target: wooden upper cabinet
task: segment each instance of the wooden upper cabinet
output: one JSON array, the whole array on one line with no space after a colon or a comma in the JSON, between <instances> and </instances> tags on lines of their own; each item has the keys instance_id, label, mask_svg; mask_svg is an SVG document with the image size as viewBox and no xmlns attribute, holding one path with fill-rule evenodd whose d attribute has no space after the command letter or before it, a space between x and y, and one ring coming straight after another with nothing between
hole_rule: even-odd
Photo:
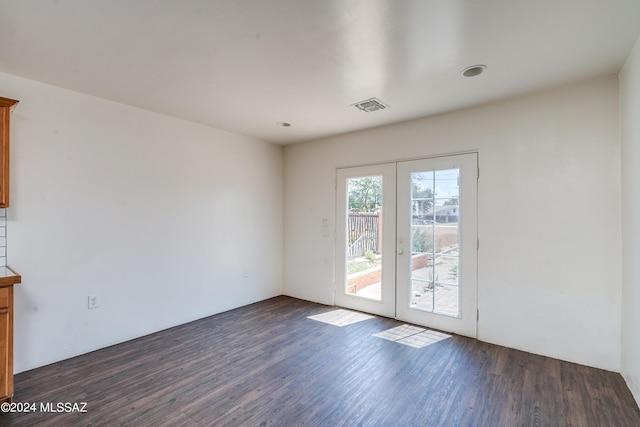
<instances>
[{"instance_id":1,"label":"wooden upper cabinet","mask_svg":"<svg viewBox=\"0 0 640 427\"><path fill-rule=\"evenodd\" d=\"M0 97L0 208L4 208L9 207L9 185L10 133L10 113L13 106L19 102L16 100Z\"/></svg>"}]
</instances>

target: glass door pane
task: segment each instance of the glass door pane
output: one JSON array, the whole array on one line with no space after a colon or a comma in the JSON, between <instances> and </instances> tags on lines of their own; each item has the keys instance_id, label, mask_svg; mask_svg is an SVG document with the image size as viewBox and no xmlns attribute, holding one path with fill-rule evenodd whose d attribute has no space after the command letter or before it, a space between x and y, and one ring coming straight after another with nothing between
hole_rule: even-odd
<instances>
[{"instance_id":1,"label":"glass door pane","mask_svg":"<svg viewBox=\"0 0 640 427\"><path fill-rule=\"evenodd\" d=\"M460 174L459 168L442 170L411 172L410 177L412 210L411 215L411 283L410 304L411 308L457 317L459 316L458 270L459 266L458 236L459 234L458 185Z\"/></svg>"},{"instance_id":2,"label":"glass door pane","mask_svg":"<svg viewBox=\"0 0 640 427\"><path fill-rule=\"evenodd\" d=\"M382 233L383 215L382 187L383 181L382 175L347 178L347 207L348 211L346 248L347 258L347 278L345 291L349 294L377 300L381 300L381 275L383 255L383 237Z\"/></svg>"}]
</instances>

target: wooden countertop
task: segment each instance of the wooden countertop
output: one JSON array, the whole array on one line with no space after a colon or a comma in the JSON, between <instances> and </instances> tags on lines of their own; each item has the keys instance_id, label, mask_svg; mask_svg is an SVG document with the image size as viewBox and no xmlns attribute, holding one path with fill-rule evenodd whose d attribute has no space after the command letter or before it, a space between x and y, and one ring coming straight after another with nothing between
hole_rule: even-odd
<instances>
[{"instance_id":1,"label":"wooden countertop","mask_svg":"<svg viewBox=\"0 0 640 427\"><path fill-rule=\"evenodd\" d=\"M16 284L21 283L21 275L20 275L12 269L7 266L5 267L0 267L0 287L4 287L9 286Z\"/></svg>"}]
</instances>

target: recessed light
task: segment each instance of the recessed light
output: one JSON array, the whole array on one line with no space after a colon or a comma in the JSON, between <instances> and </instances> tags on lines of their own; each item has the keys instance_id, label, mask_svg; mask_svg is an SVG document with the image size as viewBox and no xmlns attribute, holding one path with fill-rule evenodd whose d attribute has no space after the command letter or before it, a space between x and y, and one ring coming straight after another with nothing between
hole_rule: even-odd
<instances>
[{"instance_id":1,"label":"recessed light","mask_svg":"<svg viewBox=\"0 0 640 427\"><path fill-rule=\"evenodd\" d=\"M278 122L278 125L282 127L290 127L291 125L291 123L285 122Z\"/></svg>"},{"instance_id":2,"label":"recessed light","mask_svg":"<svg viewBox=\"0 0 640 427\"><path fill-rule=\"evenodd\" d=\"M473 77L477 76L481 74L487 69L487 65L478 64L480 65L474 65L466 68L462 70L461 74L465 77Z\"/></svg>"}]
</instances>

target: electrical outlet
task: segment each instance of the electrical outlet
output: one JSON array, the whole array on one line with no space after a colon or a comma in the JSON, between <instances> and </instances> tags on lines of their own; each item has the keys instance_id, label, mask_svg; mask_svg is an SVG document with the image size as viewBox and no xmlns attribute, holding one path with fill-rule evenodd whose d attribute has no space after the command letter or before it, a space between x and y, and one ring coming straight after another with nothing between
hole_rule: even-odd
<instances>
[{"instance_id":1,"label":"electrical outlet","mask_svg":"<svg viewBox=\"0 0 640 427\"><path fill-rule=\"evenodd\" d=\"M249 269L245 267L243 267L242 272L243 278L248 278L249 276Z\"/></svg>"},{"instance_id":2,"label":"electrical outlet","mask_svg":"<svg viewBox=\"0 0 640 427\"><path fill-rule=\"evenodd\" d=\"M99 298L97 295L89 295L88 298L88 309L94 309L99 307L100 306L99 303L100 303Z\"/></svg>"}]
</instances>

